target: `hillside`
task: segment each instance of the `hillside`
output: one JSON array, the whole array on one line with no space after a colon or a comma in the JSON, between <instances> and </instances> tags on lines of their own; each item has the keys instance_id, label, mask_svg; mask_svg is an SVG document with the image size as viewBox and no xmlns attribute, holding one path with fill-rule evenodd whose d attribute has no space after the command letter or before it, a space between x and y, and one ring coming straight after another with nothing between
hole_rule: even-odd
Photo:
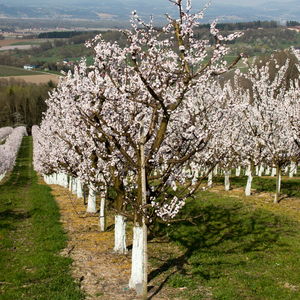
<instances>
[{"instance_id":1,"label":"hillside","mask_svg":"<svg viewBox=\"0 0 300 300\"><path fill-rule=\"evenodd\" d=\"M109 20L116 24L120 24L121 21L128 23L128 17L134 9L141 17L148 18L152 13L155 21L158 25L165 21L165 12L172 14L177 12L175 8L169 1L161 1L157 0L149 1L139 1L135 0L127 1L114 0L110 1L106 0L100 2L98 1L88 0L83 7L82 2L76 1L65 1L62 3L59 1L52 1L50 6L46 1L28 1L26 5L21 1L3 1L0 5L0 15L5 18L32 19L57 19L72 20L76 19L81 20ZM286 3L272 1L264 4L247 6L235 5L227 5L220 3L213 2L205 13L205 18L208 23L217 18L223 22L236 22L258 20L275 20L282 23L288 20L299 20L300 14L300 7L298 1L293 1ZM201 10L207 1L193 1L193 11Z\"/></svg>"}]
</instances>

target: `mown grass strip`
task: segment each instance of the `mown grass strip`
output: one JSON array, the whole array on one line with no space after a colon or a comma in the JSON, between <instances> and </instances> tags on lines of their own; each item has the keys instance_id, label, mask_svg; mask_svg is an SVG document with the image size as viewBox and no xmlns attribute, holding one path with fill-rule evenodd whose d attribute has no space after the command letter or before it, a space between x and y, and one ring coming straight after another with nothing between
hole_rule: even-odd
<instances>
[{"instance_id":1,"label":"mown grass strip","mask_svg":"<svg viewBox=\"0 0 300 300\"><path fill-rule=\"evenodd\" d=\"M181 299L218 299L222 300L267 299L277 300L282 299L300 299L300 272L299 268L300 254L300 229L299 222L282 214L275 213L247 202L246 198L240 199L227 197L223 194L217 194L208 191L200 193L195 201L189 201L184 208L184 214L188 216L197 215L203 213L203 217L190 222L185 222L168 226L159 224L155 230L155 234L167 234L173 243L180 246L182 255L170 257L162 263L161 257L151 253L149 257L151 263L159 268L148 276L152 278L165 274L167 283L172 287L181 289L177 296Z\"/></svg>"},{"instance_id":2,"label":"mown grass strip","mask_svg":"<svg viewBox=\"0 0 300 300\"><path fill-rule=\"evenodd\" d=\"M71 259L59 255L60 250L64 248L67 238L59 221L60 216L58 207L52 195L48 186L38 184L37 176L32 167L32 142L31 137L24 137L22 145L13 171L9 180L0 187L0 271L0 299L85 299L79 286L70 275L70 269Z\"/></svg>"}]
</instances>

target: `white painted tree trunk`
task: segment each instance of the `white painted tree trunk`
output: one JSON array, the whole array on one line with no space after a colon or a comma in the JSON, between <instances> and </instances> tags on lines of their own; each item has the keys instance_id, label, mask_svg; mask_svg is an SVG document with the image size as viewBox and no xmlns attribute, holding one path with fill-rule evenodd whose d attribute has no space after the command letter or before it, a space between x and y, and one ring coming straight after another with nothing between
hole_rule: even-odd
<instances>
[{"instance_id":1,"label":"white painted tree trunk","mask_svg":"<svg viewBox=\"0 0 300 300\"><path fill-rule=\"evenodd\" d=\"M69 176L69 191L72 191L72 176Z\"/></svg>"},{"instance_id":2,"label":"white painted tree trunk","mask_svg":"<svg viewBox=\"0 0 300 300\"><path fill-rule=\"evenodd\" d=\"M276 173L276 167L273 166L272 169L271 177L275 177Z\"/></svg>"},{"instance_id":3,"label":"white painted tree trunk","mask_svg":"<svg viewBox=\"0 0 300 300\"><path fill-rule=\"evenodd\" d=\"M51 175L46 175L46 182L48 185L52 185L53 183L53 174L49 174Z\"/></svg>"},{"instance_id":4,"label":"white painted tree trunk","mask_svg":"<svg viewBox=\"0 0 300 300\"><path fill-rule=\"evenodd\" d=\"M236 175L237 177L240 176L241 170L241 166L238 166L236 169Z\"/></svg>"},{"instance_id":5,"label":"white painted tree trunk","mask_svg":"<svg viewBox=\"0 0 300 300\"><path fill-rule=\"evenodd\" d=\"M265 175L269 175L270 173L270 167L268 165L265 172Z\"/></svg>"},{"instance_id":6,"label":"white painted tree trunk","mask_svg":"<svg viewBox=\"0 0 300 300\"><path fill-rule=\"evenodd\" d=\"M77 178L73 177L72 178L72 194L77 194Z\"/></svg>"},{"instance_id":7,"label":"white painted tree trunk","mask_svg":"<svg viewBox=\"0 0 300 300\"><path fill-rule=\"evenodd\" d=\"M225 174L225 191L229 191L230 187L230 182L229 177L230 173L228 169L226 169L224 170Z\"/></svg>"},{"instance_id":8,"label":"white painted tree trunk","mask_svg":"<svg viewBox=\"0 0 300 300\"><path fill-rule=\"evenodd\" d=\"M246 176L249 176L250 170L250 166L249 164L246 168L245 173Z\"/></svg>"},{"instance_id":9,"label":"white painted tree trunk","mask_svg":"<svg viewBox=\"0 0 300 300\"><path fill-rule=\"evenodd\" d=\"M295 167L295 162L293 161L291 161L290 166L289 177L292 178L293 178Z\"/></svg>"},{"instance_id":10,"label":"white painted tree trunk","mask_svg":"<svg viewBox=\"0 0 300 300\"><path fill-rule=\"evenodd\" d=\"M218 166L217 164L214 168L213 175L216 176L218 175Z\"/></svg>"},{"instance_id":11,"label":"white painted tree trunk","mask_svg":"<svg viewBox=\"0 0 300 300\"><path fill-rule=\"evenodd\" d=\"M66 188L68 188L69 184L69 176L67 174L63 174L64 181L63 186Z\"/></svg>"},{"instance_id":12,"label":"white painted tree trunk","mask_svg":"<svg viewBox=\"0 0 300 300\"><path fill-rule=\"evenodd\" d=\"M133 232L133 241L132 256L132 260L131 277L129 283L129 288L135 288L137 283L142 283L143 281L143 227L135 226L134 225Z\"/></svg>"},{"instance_id":13,"label":"white painted tree trunk","mask_svg":"<svg viewBox=\"0 0 300 300\"><path fill-rule=\"evenodd\" d=\"M212 174L213 176L212 172L213 171L209 172L208 177L208 187L211 188L212 186L212 176L213 178Z\"/></svg>"},{"instance_id":14,"label":"white painted tree trunk","mask_svg":"<svg viewBox=\"0 0 300 300\"><path fill-rule=\"evenodd\" d=\"M79 178L77 178L77 184L76 182L77 191L76 189L77 198L83 198L83 193L82 186L81 182Z\"/></svg>"},{"instance_id":15,"label":"white painted tree trunk","mask_svg":"<svg viewBox=\"0 0 300 300\"><path fill-rule=\"evenodd\" d=\"M264 169L263 165L260 165L259 172L258 171L258 176L261 177L264 170Z\"/></svg>"},{"instance_id":16,"label":"white painted tree trunk","mask_svg":"<svg viewBox=\"0 0 300 300\"><path fill-rule=\"evenodd\" d=\"M50 176L50 184L55 184L55 176L56 178L55 174L57 173L52 173Z\"/></svg>"},{"instance_id":17,"label":"white painted tree trunk","mask_svg":"<svg viewBox=\"0 0 300 300\"><path fill-rule=\"evenodd\" d=\"M251 190L253 178L254 168L254 163L252 162L248 167L248 178L246 187L245 191L245 195L248 196L252 195L251 194Z\"/></svg>"},{"instance_id":18,"label":"white painted tree trunk","mask_svg":"<svg viewBox=\"0 0 300 300\"><path fill-rule=\"evenodd\" d=\"M59 180L58 178L59 183L57 183L63 187L68 188L68 175L63 173L59 173Z\"/></svg>"},{"instance_id":19,"label":"white painted tree trunk","mask_svg":"<svg viewBox=\"0 0 300 300\"><path fill-rule=\"evenodd\" d=\"M0 181L5 177L6 173L6 171L0 175Z\"/></svg>"},{"instance_id":20,"label":"white painted tree trunk","mask_svg":"<svg viewBox=\"0 0 300 300\"><path fill-rule=\"evenodd\" d=\"M97 212L96 205L96 193L95 188L92 183L91 185L90 183L89 190L88 201L87 212L90 213L95 213Z\"/></svg>"},{"instance_id":21,"label":"white painted tree trunk","mask_svg":"<svg viewBox=\"0 0 300 300\"><path fill-rule=\"evenodd\" d=\"M251 194L251 189L253 178L251 171L250 174L248 176L247 183L245 191L245 195L248 196L252 195Z\"/></svg>"},{"instance_id":22,"label":"white painted tree trunk","mask_svg":"<svg viewBox=\"0 0 300 300\"><path fill-rule=\"evenodd\" d=\"M284 171L285 175L288 173L288 166L286 166Z\"/></svg>"},{"instance_id":23,"label":"white painted tree trunk","mask_svg":"<svg viewBox=\"0 0 300 300\"><path fill-rule=\"evenodd\" d=\"M58 172L57 175L57 184L61 186L63 186L62 183L62 179L63 181L62 177L62 173L60 172Z\"/></svg>"},{"instance_id":24,"label":"white painted tree trunk","mask_svg":"<svg viewBox=\"0 0 300 300\"><path fill-rule=\"evenodd\" d=\"M103 196L101 199L100 208L100 229L101 231L105 231L106 229L106 200ZM125 243L125 247L126 249L126 245Z\"/></svg>"},{"instance_id":25,"label":"white painted tree trunk","mask_svg":"<svg viewBox=\"0 0 300 300\"><path fill-rule=\"evenodd\" d=\"M126 219L124 216L120 215L115 215L115 244L114 249L113 251L120 254L123 254L127 252L126 243Z\"/></svg>"},{"instance_id":26,"label":"white painted tree trunk","mask_svg":"<svg viewBox=\"0 0 300 300\"><path fill-rule=\"evenodd\" d=\"M281 169L278 165L277 167L277 171L276 186L276 191L274 201L274 203L278 203L279 199L280 192L281 186Z\"/></svg>"}]
</instances>

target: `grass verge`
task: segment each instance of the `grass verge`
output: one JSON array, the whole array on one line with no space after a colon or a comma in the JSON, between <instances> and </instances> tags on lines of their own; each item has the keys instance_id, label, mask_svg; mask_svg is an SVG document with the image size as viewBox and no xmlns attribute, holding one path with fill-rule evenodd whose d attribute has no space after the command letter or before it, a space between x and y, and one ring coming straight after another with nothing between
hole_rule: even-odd
<instances>
[{"instance_id":1,"label":"grass verge","mask_svg":"<svg viewBox=\"0 0 300 300\"><path fill-rule=\"evenodd\" d=\"M24 137L15 166L9 180L0 186L0 270L0 299L23 299L83 299L84 296L79 286L71 276L70 269L71 259L59 255L60 250L64 248L67 238L59 221L60 217L58 206L50 192L50 187L37 184L37 174L32 170L32 142L31 137Z\"/></svg>"}]
</instances>

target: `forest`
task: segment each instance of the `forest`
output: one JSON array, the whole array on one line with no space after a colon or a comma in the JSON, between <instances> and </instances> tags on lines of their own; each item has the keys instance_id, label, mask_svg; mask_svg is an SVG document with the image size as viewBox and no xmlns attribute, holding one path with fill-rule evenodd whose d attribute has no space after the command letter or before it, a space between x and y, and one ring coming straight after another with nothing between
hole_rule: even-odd
<instances>
[{"instance_id":1,"label":"forest","mask_svg":"<svg viewBox=\"0 0 300 300\"><path fill-rule=\"evenodd\" d=\"M45 101L48 96L48 92L56 86L50 80L46 86L42 84L38 85L33 83L29 84L17 79L12 78L8 80L0 78L0 127L12 126L15 127L22 125L26 127L29 134L31 133L31 128L33 125L40 124L42 117L42 113L46 111L47 107Z\"/></svg>"}]
</instances>

